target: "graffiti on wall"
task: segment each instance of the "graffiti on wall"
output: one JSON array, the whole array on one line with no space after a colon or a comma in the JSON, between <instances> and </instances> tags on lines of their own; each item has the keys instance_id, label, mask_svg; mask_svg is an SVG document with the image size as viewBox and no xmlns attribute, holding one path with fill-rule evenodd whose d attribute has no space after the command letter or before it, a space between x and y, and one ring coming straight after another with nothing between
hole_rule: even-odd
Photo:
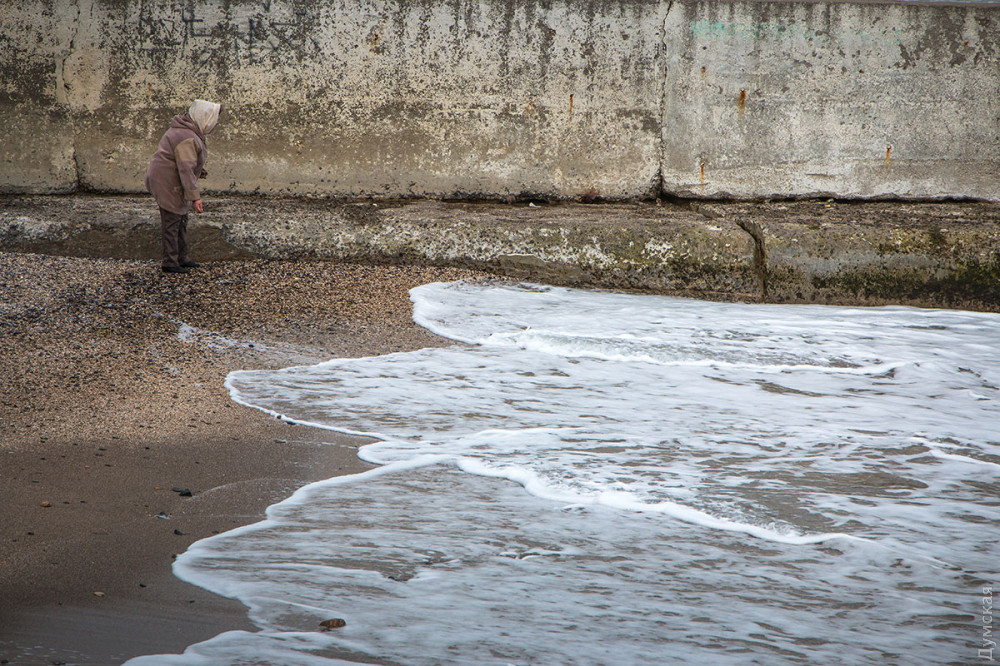
<instances>
[{"instance_id":1,"label":"graffiti on wall","mask_svg":"<svg viewBox=\"0 0 1000 666\"><path fill-rule=\"evenodd\" d=\"M137 39L136 45L140 58L152 63L172 60L180 56L187 58L197 71L223 63L236 66L301 60L321 53L316 35L319 27L319 17L316 11L300 4L276 3L272 0L260 0L236 8L231 3L219 4L188 0L184 2L141 2L133 22Z\"/></svg>"}]
</instances>

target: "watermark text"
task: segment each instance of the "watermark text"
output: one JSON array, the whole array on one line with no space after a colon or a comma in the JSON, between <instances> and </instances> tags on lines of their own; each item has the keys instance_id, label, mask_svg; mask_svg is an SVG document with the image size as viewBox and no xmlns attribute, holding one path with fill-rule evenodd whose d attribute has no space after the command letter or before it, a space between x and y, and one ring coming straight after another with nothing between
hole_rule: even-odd
<instances>
[{"instance_id":1,"label":"watermark text","mask_svg":"<svg viewBox=\"0 0 1000 666\"><path fill-rule=\"evenodd\" d=\"M978 657L983 660L992 662L996 661L994 655L994 651L997 645L993 638L993 589L992 585L983 585L982 590L981 618L982 626L982 646L978 651Z\"/></svg>"}]
</instances>

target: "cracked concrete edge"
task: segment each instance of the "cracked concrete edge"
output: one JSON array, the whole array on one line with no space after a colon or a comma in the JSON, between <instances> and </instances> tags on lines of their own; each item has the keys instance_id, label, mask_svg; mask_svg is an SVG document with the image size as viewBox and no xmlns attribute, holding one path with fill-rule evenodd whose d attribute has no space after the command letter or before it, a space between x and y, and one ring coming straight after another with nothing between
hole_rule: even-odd
<instances>
[{"instance_id":1,"label":"cracked concrete edge","mask_svg":"<svg viewBox=\"0 0 1000 666\"><path fill-rule=\"evenodd\" d=\"M735 227L722 228L678 207L645 205L569 205L537 207L455 204L423 201L400 206L357 204L341 207L320 216L301 212L293 219L277 220L231 221L223 232L233 243L273 258L309 257L358 261L394 261L479 268L518 278L566 285L643 290L722 297L754 298L756 292L749 259L751 250L742 234Z\"/></svg>"},{"instance_id":2,"label":"cracked concrete edge","mask_svg":"<svg viewBox=\"0 0 1000 666\"><path fill-rule=\"evenodd\" d=\"M755 238L761 261L759 269L764 301L782 303L817 303L873 305L904 304L908 305L1000 311L1000 205L982 202L954 202L935 204L915 204L902 202L858 204L852 203L811 201L752 204L713 204L700 210L715 220L732 219Z\"/></svg>"},{"instance_id":3,"label":"cracked concrete edge","mask_svg":"<svg viewBox=\"0 0 1000 666\"><path fill-rule=\"evenodd\" d=\"M863 305L901 304L1000 311L1000 204L918 204L893 203L840 205L825 202L624 204L530 206L419 201L384 203L222 197L212 201L209 213L192 219L191 236L199 258L209 260L257 257L279 260L308 259L460 266L483 269L514 278L572 286L638 290L725 300ZM147 197L0 197L0 249L155 260L159 250L158 217Z\"/></svg>"}]
</instances>

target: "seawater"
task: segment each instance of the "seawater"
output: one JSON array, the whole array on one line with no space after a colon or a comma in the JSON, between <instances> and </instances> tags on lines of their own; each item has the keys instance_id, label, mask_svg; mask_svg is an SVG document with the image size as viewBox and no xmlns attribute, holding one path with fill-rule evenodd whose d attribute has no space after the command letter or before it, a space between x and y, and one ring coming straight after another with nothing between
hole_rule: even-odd
<instances>
[{"instance_id":1,"label":"seawater","mask_svg":"<svg viewBox=\"0 0 1000 666\"><path fill-rule=\"evenodd\" d=\"M359 453L380 468L309 485L268 510L266 521L195 543L174 565L178 577L246 604L259 632L228 632L176 655L138 658L130 664L749 664L972 663L982 645L982 587L1000 583L1000 315L914 309L724 304L655 296L551 288L528 284L459 282L427 285L411 291L416 322L456 342L455 346L270 371L233 372L226 381L234 400L300 423L378 438ZM347 626L322 633L318 623L336 616Z\"/></svg>"}]
</instances>

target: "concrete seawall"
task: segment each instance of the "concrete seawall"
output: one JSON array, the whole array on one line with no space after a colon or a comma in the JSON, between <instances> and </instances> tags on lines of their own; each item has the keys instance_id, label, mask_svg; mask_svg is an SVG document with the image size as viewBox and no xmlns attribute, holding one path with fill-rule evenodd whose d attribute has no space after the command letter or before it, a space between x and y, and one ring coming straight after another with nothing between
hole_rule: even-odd
<instances>
[{"instance_id":1,"label":"concrete seawall","mask_svg":"<svg viewBox=\"0 0 1000 666\"><path fill-rule=\"evenodd\" d=\"M698 198L757 198L827 196L846 198L967 198L1000 201L1000 5L871 4L668 0L490 0L357 2L272 0L183 2L176 0L13 0L0 6L0 193L140 192L146 163L170 117L197 96L224 103L224 119L210 139L207 191L329 197L525 198L630 200L665 195Z\"/></svg>"},{"instance_id":2,"label":"concrete seawall","mask_svg":"<svg viewBox=\"0 0 1000 666\"><path fill-rule=\"evenodd\" d=\"M1000 203L842 203L815 201L765 203L663 203L518 205L425 201L344 202L260 197L212 197L206 201L206 214L192 217L192 253L198 261L254 258L415 264L474 268L520 279L575 286L638 290L711 299L759 302L871 305L898 304L1000 311ZM0 196L0 250L148 260L153 271L159 258L159 219L150 196Z\"/></svg>"}]
</instances>

